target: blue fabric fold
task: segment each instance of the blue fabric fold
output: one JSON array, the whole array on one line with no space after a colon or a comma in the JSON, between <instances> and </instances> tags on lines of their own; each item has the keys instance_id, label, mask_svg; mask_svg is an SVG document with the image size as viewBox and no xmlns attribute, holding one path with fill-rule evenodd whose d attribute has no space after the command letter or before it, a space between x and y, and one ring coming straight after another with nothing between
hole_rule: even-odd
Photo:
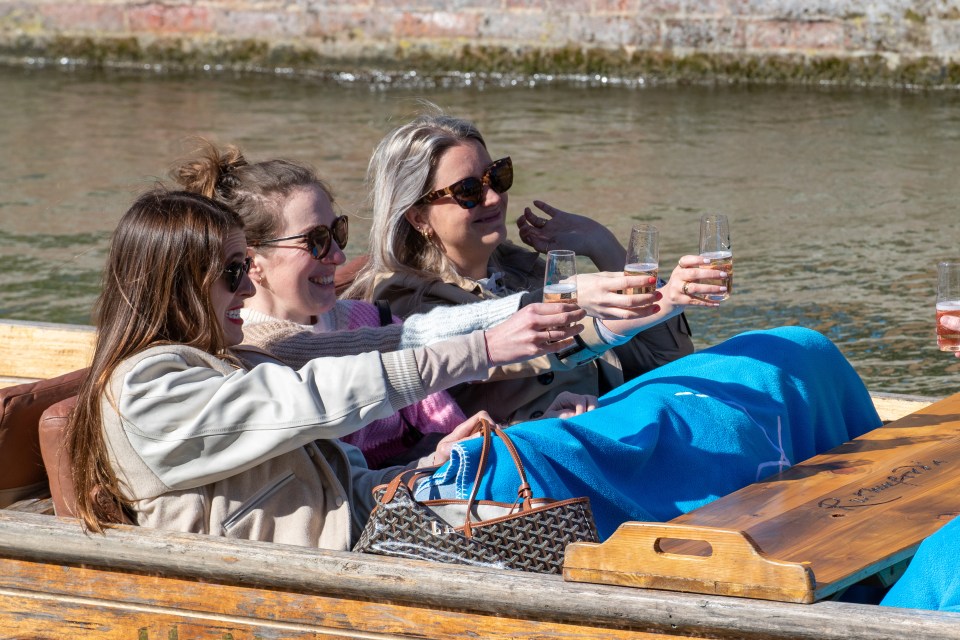
<instances>
[{"instance_id":1,"label":"blue fabric fold","mask_svg":"<svg viewBox=\"0 0 960 640\"><path fill-rule=\"evenodd\" d=\"M601 537L606 538L625 520L666 521L880 426L880 419L860 378L835 345L819 333L796 326L743 333L716 346L665 365L611 391L601 399L596 410L568 419L547 419L515 425L508 432L520 454L535 496L556 498L589 496ZM477 438L456 445L449 463L418 488L417 499L441 497L467 498L473 484L482 442ZM495 438L491 460L478 491L479 498L509 502L515 500L519 476L502 442Z\"/></svg>"},{"instance_id":2,"label":"blue fabric fold","mask_svg":"<svg viewBox=\"0 0 960 640\"><path fill-rule=\"evenodd\" d=\"M881 602L882 606L936 610L960 613L960 518L955 517L921 544L903 576L896 582Z\"/></svg>"}]
</instances>

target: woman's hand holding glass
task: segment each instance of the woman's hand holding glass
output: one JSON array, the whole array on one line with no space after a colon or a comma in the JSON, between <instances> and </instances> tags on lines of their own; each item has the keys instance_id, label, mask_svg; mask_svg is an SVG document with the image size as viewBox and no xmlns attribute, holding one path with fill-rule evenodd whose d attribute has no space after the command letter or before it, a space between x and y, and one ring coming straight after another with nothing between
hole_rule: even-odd
<instances>
[{"instance_id":1,"label":"woman's hand holding glass","mask_svg":"<svg viewBox=\"0 0 960 640\"><path fill-rule=\"evenodd\" d=\"M643 294L630 294L625 292L633 290L639 290L656 284L656 279L648 276L625 276L622 271L616 273L604 272L578 275L578 304L592 317L603 320L634 320L648 317L658 312L661 308L656 304L663 296L658 292Z\"/></svg>"},{"instance_id":2,"label":"woman's hand holding glass","mask_svg":"<svg viewBox=\"0 0 960 640\"><path fill-rule=\"evenodd\" d=\"M485 331L488 359L491 366L498 366L520 362L542 355L559 351L571 345L574 337L584 329L580 322L587 313L575 304L561 303L536 303L525 307L500 324Z\"/></svg>"},{"instance_id":3,"label":"woman's hand holding glass","mask_svg":"<svg viewBox=\"0 0 960 640\"><path fill-rule=\"evenodd\" d=\"M939 325L948 330L956 333L960 333L960 317L943 315L939 318ZM960 351L955 351L954 356L960 359Z\"/></svg>"},{"instance_id":4,"label":"woman's hand holding glass","mask_svg":"<svg viewBox=\"0 0 960 640\"><path fill-rule=\"evenodd\" d=\"M673 307L698 306L711 307L718 307L720 303L719 299L713 300L706 299L707 295L720 296L728 290L725 285L707 284L700 281L713 280L725 277L726 273L720 270L709 268L710 260L700 256L688 255L680 258L678 265L673 271L665 286L660 289L667 304Z\"/></svg>"}]
</instances>

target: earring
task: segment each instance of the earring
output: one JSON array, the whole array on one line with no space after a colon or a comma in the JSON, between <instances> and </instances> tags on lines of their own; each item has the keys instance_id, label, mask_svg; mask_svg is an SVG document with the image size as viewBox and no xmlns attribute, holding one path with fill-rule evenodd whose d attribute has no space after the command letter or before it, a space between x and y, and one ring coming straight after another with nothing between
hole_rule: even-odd
<instances>
[{"instance_id":1,"label":"earring","mask_svg":"<svg viewBox=\"0 0 960 640\"><path fill-rule=\"evenodd\" d=\"M424 239L428 241L432 240L433 232L432 228L427 227L423 227L418 230L424 238Z\"/></svg>"}]
</instances>

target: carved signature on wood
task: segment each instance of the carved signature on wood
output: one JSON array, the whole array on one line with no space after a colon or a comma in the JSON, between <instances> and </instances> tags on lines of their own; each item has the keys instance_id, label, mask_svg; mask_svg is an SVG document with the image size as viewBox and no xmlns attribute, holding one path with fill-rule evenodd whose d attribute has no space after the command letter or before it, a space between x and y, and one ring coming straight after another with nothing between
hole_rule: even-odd
<instances>
[{"instance_id":1,"label":"carved signature on wood","mask_svg":"<svg viewBox=\"0 0 960 640\"><path fill-rule=\"evenodd\" d=\"M906 490L910 487L919 487L921 478L939 470L950 461L934 459L927 463L917 462L907 465L901 465L891 469L890 474L881 482L877 484L860 488L846 497L827 497L820 500L818 506L825 509L835 509L845 511L851 511L861 508L886 504L900 499L903 495L894 495L888 492L894 489Z\"/></svg>"}]
</instances>

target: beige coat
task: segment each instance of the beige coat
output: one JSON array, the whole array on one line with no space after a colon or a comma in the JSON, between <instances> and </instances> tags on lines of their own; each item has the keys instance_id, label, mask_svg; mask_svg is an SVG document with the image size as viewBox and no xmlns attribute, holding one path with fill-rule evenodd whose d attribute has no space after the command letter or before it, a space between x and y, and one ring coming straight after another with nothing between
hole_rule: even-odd
<instances>
[{"instance_id":1,"label":"beige coat","mask_svg":"<svg viewBox=\"0 0 960 640\"><path fill-rule=\"evenodd\" d=\"M261 356L261 363L247 370L199 350L181 345L156 346L124 361L114 373L102 407L104 428L110 459L126 496L134 502L137 524L148 527L341 550L349 549L372 510L372 489L402 471L402 466L374 471L367 468L360 450L335 440L451 384L479 379L489 367L485 354L482 332L427 348L382 354L374 352L336 359L319 358L296 370Z\"/></svg>"}]
</instances>

